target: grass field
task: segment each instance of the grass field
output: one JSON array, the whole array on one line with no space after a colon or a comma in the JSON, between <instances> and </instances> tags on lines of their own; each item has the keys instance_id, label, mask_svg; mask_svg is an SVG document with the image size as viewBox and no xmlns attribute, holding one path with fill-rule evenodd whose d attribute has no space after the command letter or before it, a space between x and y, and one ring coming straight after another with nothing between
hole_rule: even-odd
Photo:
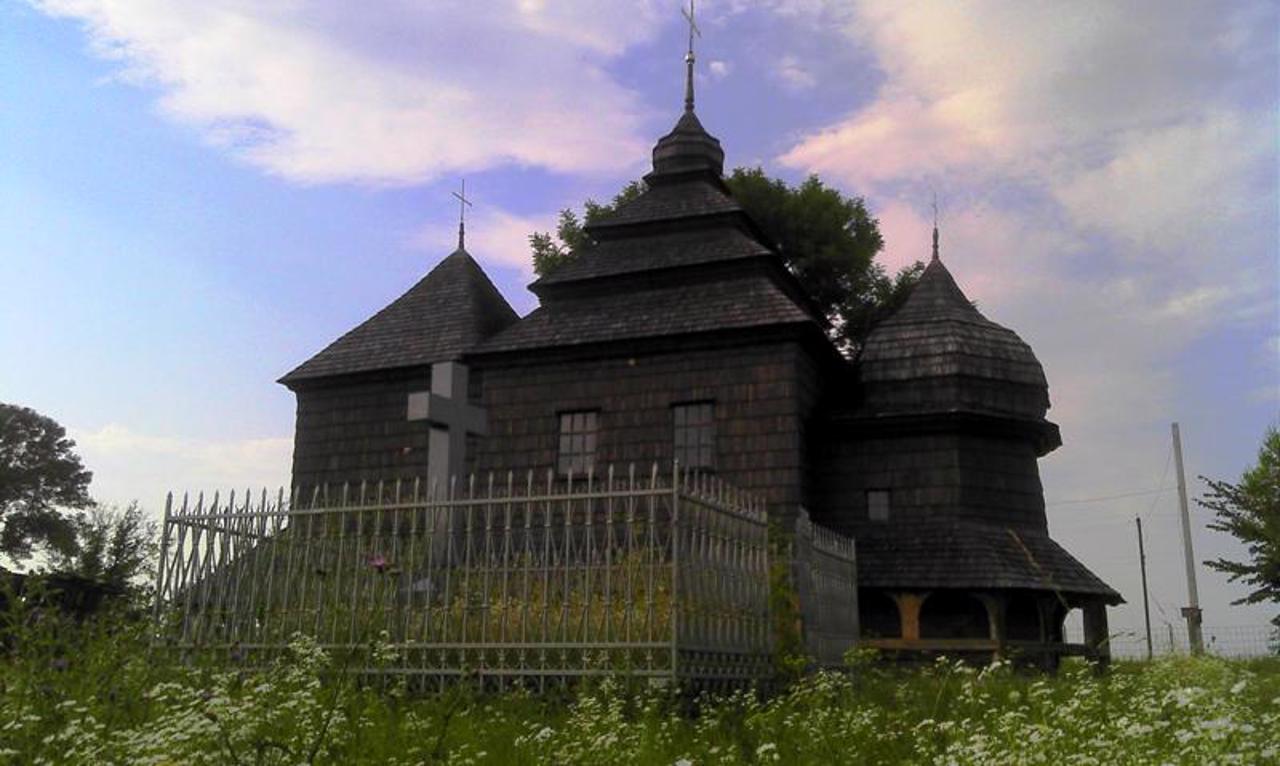
<instances>
[{"instance_id":1,"label":"grass field","mask_svg":"<svg viewBox=\"0 0 1280 766\"><path fill-rule=\"evenodd\" d=\"M1280 660L1167 659L1153 663L1118 663L1101 676L1084 665L1067 665L1057 677L1018 673L1006 665L978 668L944 661L914 669L886 667L860 656L847 673L811 675L766 699L750 693L692 701L669 690L642 688L618 679L598 681L555 696L481 695L462 686L442 695L419 697L392 683L375 687L331 679L342 659L329 657L304 638L295 641L288 657L267 670L253 672L223 668L176 668L148 655L143 625L104 620L75 628L57 618L26 616L21 625L8 625L9 649L0 670L0 763L30 764L744 764L1280 764Z\"/></svg>"}]
</instances>

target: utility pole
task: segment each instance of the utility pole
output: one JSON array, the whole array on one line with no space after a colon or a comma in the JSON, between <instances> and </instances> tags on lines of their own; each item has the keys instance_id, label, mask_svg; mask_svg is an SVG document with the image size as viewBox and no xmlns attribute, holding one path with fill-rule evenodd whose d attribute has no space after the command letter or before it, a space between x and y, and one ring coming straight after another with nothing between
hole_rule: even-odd
<instances>
[{"instance_id":1,"label":"utility pole","mask_svg":"<svg viewBox=\"0 0 1280 766\"><path fill-rule=\"evenodd\" d=\"M1149 606L1145 554L1141 518L1135 517L1137 531L1140 560L1144 615L1145 620L1147 653L1149 662L1153 659L1153 648L1151 624Z\"/></svg>"},{"instance_id":2,"label":"utility pole","mask_svg":"<svg viewBox=\"0 0 1280 766\"><path fill-rule=\"evenodd\" d=\"M1179 424L1175 421L1172 425L1173 446L1176 466L1181 517L1181 528L1184 547L1185 563L1189 605L1181 610L1187 622L1189 643L1192 654L1203 654L1202 618L1197 589L1191 527L1188 505Z\"/></svg>"}]
</instances>

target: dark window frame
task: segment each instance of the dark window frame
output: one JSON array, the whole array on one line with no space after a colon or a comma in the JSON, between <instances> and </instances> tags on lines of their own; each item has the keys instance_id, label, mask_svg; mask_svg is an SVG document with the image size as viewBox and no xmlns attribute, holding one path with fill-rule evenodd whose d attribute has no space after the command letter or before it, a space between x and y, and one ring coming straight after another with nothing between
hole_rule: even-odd
<instances>
[{"instance_id":1,"label":"dark window frame","mask_svg":"<svg viewBox=\"0 0 1280 766\"><path fill-rule=\"evenodd\" d=\"M585 476L590 472L594 472L599 443L601 412L599 408L591 409L565 410L557 412L558 430L556 469L559 476Z\"/></svg>"},{"instance_id":2,"label":"dark window frame","mask_svg":"<svg viewBox=\"0 0 1280 766\"><path fill-rule=\"evenodd\" d=\"M716 461L715 400L695 400L671 403L673 459L685 468L700 471L715 471Z\"/></svg>"}]
</instances>

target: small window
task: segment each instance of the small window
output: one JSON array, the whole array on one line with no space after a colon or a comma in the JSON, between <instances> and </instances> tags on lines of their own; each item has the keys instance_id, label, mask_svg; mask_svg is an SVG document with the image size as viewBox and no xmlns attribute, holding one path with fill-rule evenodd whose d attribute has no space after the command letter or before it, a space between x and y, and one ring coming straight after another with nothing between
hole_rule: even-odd
<instances>
[{"instance_id":1,"label":"small window","mask_svg":"<svg viewBox=\"0 0 1280 766\"><path fill-rule=\"evenodd\" d=\"M890 492L887 490L869 490L866 494L867 498L868 516L871 521L888 521L890 510Z\"/></svg>"},{"instance_id":2,"label":"small window","mask_svg":"<svg viewBox=\"0 0 1280 766\"><path fill-rule=\"evenodd\" d=\"M678 404L673 406L674 434L674 458L684 467L695 469L713 469L715 448L714 437L714 402L700 402L700 403Z\"/></svg>"},{"instance_id":3,"label":"small window","mask_svg":"<svg viewBox=\"0 0 1280 766\"><path fill-rule=\"evenodd\" d=\"M583 475L594 469L598 430L598 411L579 411L560 413L560 422L558 470L561 475Z\"/></svg>"}]
</instances>

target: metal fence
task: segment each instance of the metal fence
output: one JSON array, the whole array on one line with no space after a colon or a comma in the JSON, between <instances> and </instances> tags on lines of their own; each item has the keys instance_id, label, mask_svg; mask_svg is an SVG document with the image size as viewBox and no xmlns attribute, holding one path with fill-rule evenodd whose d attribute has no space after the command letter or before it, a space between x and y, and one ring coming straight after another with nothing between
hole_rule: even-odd
<instances>
[{"instance_id":1,"label":"metal fence","mask_svg":"<svg viewBox=\"0 0 1280 766\"><path fill-rule=\"evenodd\" d=\"M1269 625L1206 626L1201 627L1206 653L1227 658L1254 658L1280 655L1280 628ZM1153 656L1190 655L1190 644L1185 624L1165 623L1153 625L1151 647ZM1117 659L1145 660L1147 656L1146 636L1143 631L1121 630L1112 633L1110 640L1111 655ZM1080 634L1079 626L1069 622L1066 627L1069 637Z\"/></svg>"},{"instance_id":2,"label":"metal fence","mask_svg":"<svg viewBox=\"0 0 1280 766\"><path fill-rule=\"evenodd\" d=\"M768 544L763 502L713 479L680 470L662 473L657 468L561 481L554 476L468 483L439 492L412 481L300 493L172 501L166 507L156 606L159 644L187 656L203 654L256 666L271 661L297 633L314 636L354 671L408 674L434 683L469 675L500 686L517 679L540 687L549 681L612 672L696 682L732 682L758 678L769 669ZM818 647L842 646L857 634L851 541L809 526L805 540L813 566L811 589Z\"/></svg>"},{"instance_id":3,"label":"metal fence","mask_svg":"<svg viewBox=\"0 0 1280 766\"><path fill-rule=\"evenodd\" d=\"M859 631L854 540L812 523L807 512L801 508L792 545L792 576L796 586L807 652L819 666L834 667L843 664L845 653L855 645Z\"/></svg>"}]
</instances>

